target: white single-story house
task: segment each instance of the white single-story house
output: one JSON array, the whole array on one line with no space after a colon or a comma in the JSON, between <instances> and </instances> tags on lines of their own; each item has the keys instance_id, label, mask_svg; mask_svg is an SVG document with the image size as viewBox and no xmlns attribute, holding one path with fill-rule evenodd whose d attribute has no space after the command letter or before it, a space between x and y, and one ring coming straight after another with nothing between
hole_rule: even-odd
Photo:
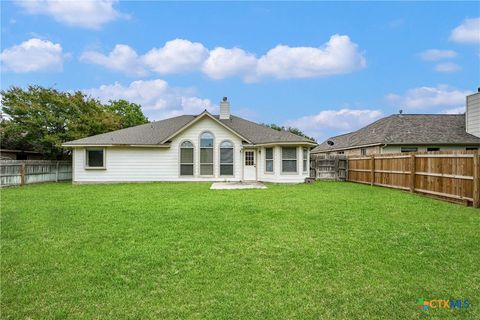
<instances>
[{"instance_id":1,"label":"white single-story house","mask_svg":"<svg viewBox=\"0 0 480 320\"><path fill-rule=\"evenodd\" d=\"M309 161L310 149L317 144L308 139L286 131L278 131L230 114L230 104L225 97L220 104L220 115L213 115L206 110L198 115L185 115L67 142L63 146L72 149L73 172L72 179L74 183L134 182L153 181L260 181L280 183L301 183L309 176Z\"/></svg>"}]
</instances>

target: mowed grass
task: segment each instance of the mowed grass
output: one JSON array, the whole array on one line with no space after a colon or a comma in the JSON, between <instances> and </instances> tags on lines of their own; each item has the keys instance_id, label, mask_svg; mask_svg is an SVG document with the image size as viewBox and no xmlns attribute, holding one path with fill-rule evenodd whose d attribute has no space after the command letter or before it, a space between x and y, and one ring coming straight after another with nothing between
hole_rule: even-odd
<instances>
[{"instance_id":1,"label":"mowed grass","mask_svg":"<svg viewBox=\"0 0 480 320\"><path fill-rule=\"evenodd\" d=\"M324 182L306 185L268 185L268 190L210 190L208 183L165 183L98 185L45 184L1 190L1 318L7 319L367 319L480 319L480 210L447 203L390 189L347 183ZM418 299L469 299L470 308L462 310L441 309L422 311L416 306Z\"/></svg>"}]
</instances>

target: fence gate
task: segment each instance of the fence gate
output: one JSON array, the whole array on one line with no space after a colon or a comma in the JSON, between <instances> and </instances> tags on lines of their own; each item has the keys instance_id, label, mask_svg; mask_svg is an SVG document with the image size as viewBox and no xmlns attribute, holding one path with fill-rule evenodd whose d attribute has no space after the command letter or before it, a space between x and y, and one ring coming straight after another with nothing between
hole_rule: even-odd
<instances>
[{"instance_id":1,"label":"fence gate","mask_svg":"<svg viewBox=\"0 0 480 320\"><path fill-rule=\"evenodd\" d=\"M347 157L344 155L335 155L315 154L310 155L310 177L320 180L346 180L348 163L347 162Z\"/></svg>"}]
</instances>

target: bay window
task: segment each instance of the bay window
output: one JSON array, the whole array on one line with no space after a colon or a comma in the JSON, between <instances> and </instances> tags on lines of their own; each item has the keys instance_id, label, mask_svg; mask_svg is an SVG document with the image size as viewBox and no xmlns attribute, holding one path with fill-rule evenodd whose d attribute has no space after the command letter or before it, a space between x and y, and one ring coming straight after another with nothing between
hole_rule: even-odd
<instances>
[{"instance_id":1,"label":"bay window","mask_svg":"<svg viewBox=\"0 0 480 320\"><path fill-rule=\"evenodd\" d=\"M274 171L273 152L273 148L266 148L265 151L265 172L270 173L271 173Z\"/></svg>"},{"instance_id":2,"label":"bay window","mask_svg":"<svg viewBox=\"0 0 480 320\"><path fill-rule=\"evenodd\" d=\"M283 147L282 150L282 172L285 173L293 173L297 172L297 148L295 147Z\"/></svg>"}]
</instances>

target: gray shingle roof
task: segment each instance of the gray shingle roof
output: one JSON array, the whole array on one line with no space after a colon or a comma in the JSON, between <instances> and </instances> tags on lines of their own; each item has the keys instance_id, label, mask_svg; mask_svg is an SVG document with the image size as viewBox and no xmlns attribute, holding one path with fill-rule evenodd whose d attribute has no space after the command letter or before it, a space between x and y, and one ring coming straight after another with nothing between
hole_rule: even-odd
<instances>
[{"instance_id":1,"label":"gray shingle roof","mask_svg":"<svg viewBox=\"0 0 480 320\"><path fill-rule=\"evenodd\" d=\"M316 143L304 137L299 136L288 131L280 131L269 128L263 125L258 124L233 115L232 114L230 120L219 120L224 124L242 136L248 139L255 144L275 143L284 142L305 142ZM218 119L218 116L215 117Z\"/></svg>"},{"instance_id":2,"label":"gray shingle roof","mask_svg":"<svg viewBox=\"0 0 480 320\"><path fill-rule=\"evenodd\" d=\"M354 132L332 137L322 143L312 150L312 152L322 152L339 149L349 148L358 146L379 144L408 145L416 145L429 144L433 145L452 144L465 144L480 145L480 139L470 134L466 133L465 120L465 115L425 114L408 114L400 115L396 114L381 119L369 125ZM326 144L329 140L334 142L333 147Z\"/></svg>"},{"instance_id":3,"label":"gray shingle roof","mask_svg":"<svg viewBox=\"0 0 480 320\"><path fill-rule=\"evenodd\" d=\"M121 145L158 145L200 115L196 116L192 115L181 116L153 122L146 124L80 139L67 142L63 146L88 145L104 145L108 144ZM230 120L218 120L231 129L254 144L289 142L313 142L308 139L285 131L278 131L250 121L232 115ZM217 120L219 116L214 116Z\"/></svg>"}]
</instances>

